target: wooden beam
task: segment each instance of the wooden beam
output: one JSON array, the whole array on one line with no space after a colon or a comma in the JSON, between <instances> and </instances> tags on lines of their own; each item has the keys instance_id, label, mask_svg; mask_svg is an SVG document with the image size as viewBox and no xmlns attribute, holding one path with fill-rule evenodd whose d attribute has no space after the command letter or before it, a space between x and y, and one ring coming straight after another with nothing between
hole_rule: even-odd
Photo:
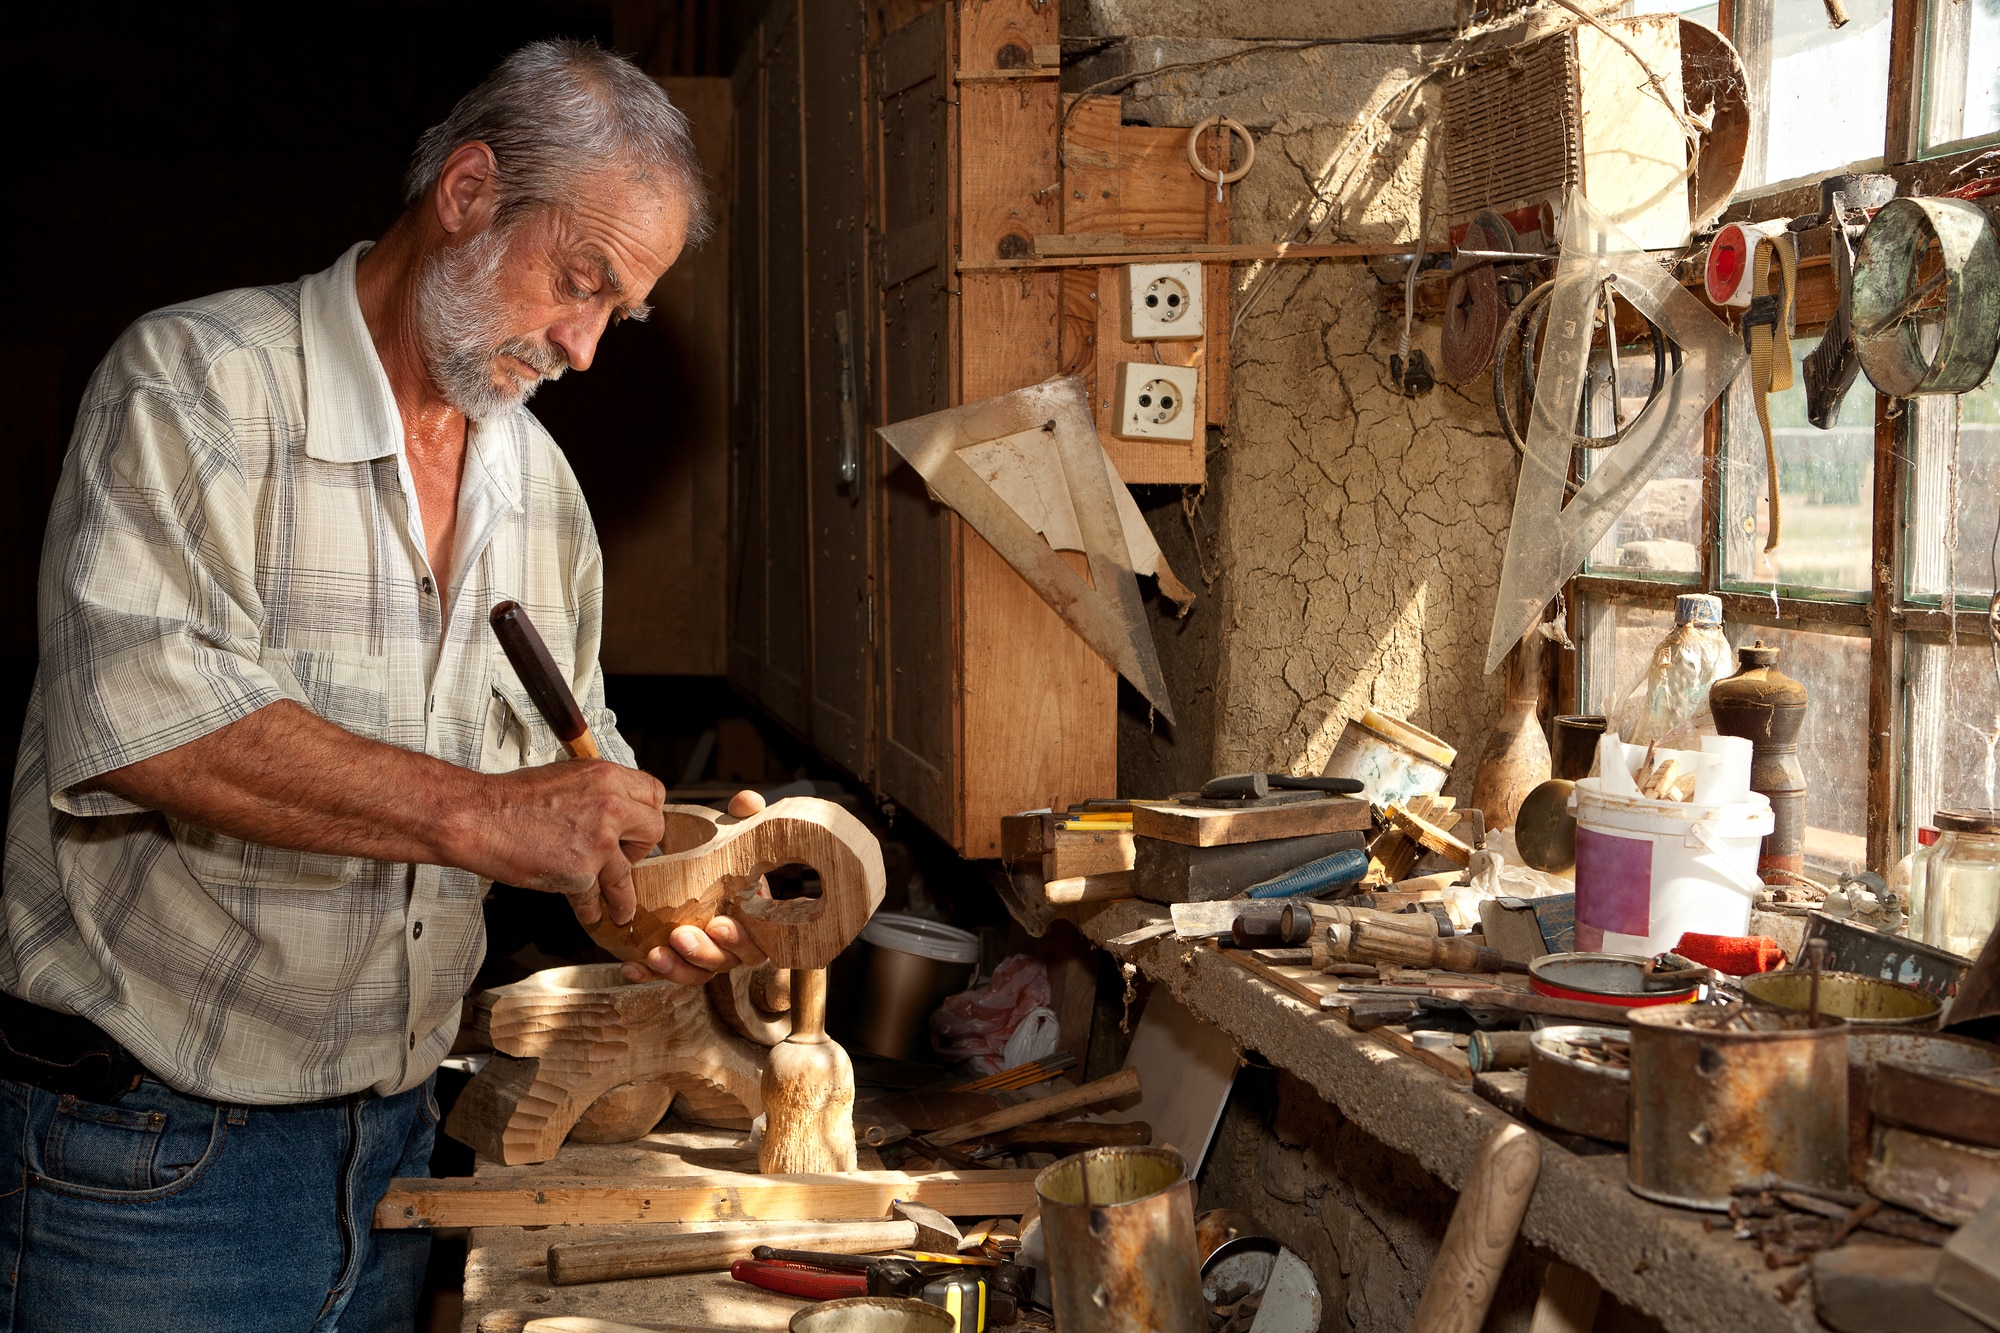
<instances>
[{"instance_id":1,"label":"wooden beam","mask_svg":"<svg viewBox=\"0 0 2000 1333\"><path fill-rule=\"evenodd\" d=\"M791 1176L724 1172L648 1178L565 1179L401 1178L393 1180L374 1214L375 1229L392 1230L463 1226L524 1226L768 1220L886 1219L895 1200L921 1202L948 1216L1018 1215L1034 1204L1034 1170L982 1170L917 1174L890 1171Z\"/></svg>"},{"instance_id":2,"label":"wooden beam","mask_svg":"<svg viewBox=\"0 0 2000 1333\"><path fill-rule=\"evenodd\" d=\"M1895 598L1902 469L1899 449L1902 421L1912 414L1891 417L1888 398L1877 393L1874 452L1873 524L1869 621L1871 643L1868 699L1867 860L1868 868L1884 875L1897 857L1895 819L1898 776L1903 772L1895 744L1895 704L1899 638L1892 619Z\"/></svg>"},{"instance_id":3,"label":"wooden beam","mask_svg":"<svg viewBox=\"0 0 2000 1333\"><path fill-rule=\"evenodd\" d=\"M1161 242L1142 250L1122 252L1093 251L1004 260L968 260L957 265L960 273L1017 271L1185 261L1212 263L1240 263L1406 256L1411 253L1410 245L1355 243L1347 242L1316 244L1293 243L1213 245L1191 241L1177 245ZM1053 238L1041 237L1037 243Z\"/></svg>"},{"instance_id":4,"label":"wooden beam","mask_svg":"<svg viewBox=\"0 0 2000 1333\"><path fill-rule=\"evenodd\" d=\"M1862 600L1836 601L1779 596L1775 613L1770 594L1717 591L1727 616L1818 624L1865 626L1870 624L1870 604ZM1695 581L1635 579L1593 574L1577 575L1572 582L1573 592L1596 598L1634 598L1660 602L1669 602L1676 594L1703 590Z\"/></svg>"},{"instance_id":5,"label":"wooden beam","mask_svg":"<svg viewBox=\"0 0 2000 1333\"><path fill-rule=\"evenodd\" d=\"M1917 157L1921 141L1921 116L1923 100L1923 53L1927 0L1894 0L1890 44L1884 154L1885 162L1891 166L1910 162Z\"/></svg>"}]
</instances>

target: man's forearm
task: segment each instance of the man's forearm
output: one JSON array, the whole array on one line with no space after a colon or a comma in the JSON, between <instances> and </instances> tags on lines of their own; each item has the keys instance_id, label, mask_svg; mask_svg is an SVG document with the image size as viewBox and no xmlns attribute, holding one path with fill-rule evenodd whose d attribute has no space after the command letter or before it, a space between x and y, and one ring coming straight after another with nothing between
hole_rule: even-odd
<instances>
[{"instance_id":1,"label":"man's forearm","mask_svg":"<svg viewBox=\"0 0 2000 1333\"><path fill-rule=\"evenodd\" d=\"M464 817L481 803L481 775L432 757L354 735L289 701L279 701L194 741L106 774L96 784L136 803L225 835L296 850L366 857L388 861L458 865L473 852L464 837Z\"/></svg>"},{"instance_id":2,"label":"man's forearm","mask_svg":"<svg viewBox=\"0 0 2000 1333\"><path fill-rule=\"evenodd\" d=\"M642 856L660 837L663 788L649 775L604 762L564 763L499 775L480 774L423 754L355 736L289 701L279 701L197 740L104 775L97 784L141 805L225 835L297 850L452 866L526 886L587 895L606 873L623 891L629 883L629 860Z\"/></svg>"}]
</instances>

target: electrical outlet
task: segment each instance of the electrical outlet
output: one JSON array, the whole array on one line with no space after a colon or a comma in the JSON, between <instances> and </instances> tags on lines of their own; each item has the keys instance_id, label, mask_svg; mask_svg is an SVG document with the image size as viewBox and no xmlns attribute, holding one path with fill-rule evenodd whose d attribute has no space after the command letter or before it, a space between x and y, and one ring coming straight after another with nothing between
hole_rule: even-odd
<instances>
[{"instance_id":1,"label":"electrical outlet","mask_svg":"<svg viewBox=\"0 0 2000 1333\"><path fill-rule=\"evenodd\" d=\"M1140 362L1119 363L1116 374L1118 413L1114 432L1121 437L1193 441L1197 421L1196 400L1198 368Z\"/></svg>"},{"instance_id":2,"label":"electrical outlet","mask_svg":"<svg viewBox=\"0 0 2000 1333\"><path fill-rule=\"evenodd\" d=\"M1204 337L1202 301L1202 269L1198 263L1166 263L1125 265L1125 340L1133 342L1157 340L1194 340Z\"/></svg>"}]
</instances>

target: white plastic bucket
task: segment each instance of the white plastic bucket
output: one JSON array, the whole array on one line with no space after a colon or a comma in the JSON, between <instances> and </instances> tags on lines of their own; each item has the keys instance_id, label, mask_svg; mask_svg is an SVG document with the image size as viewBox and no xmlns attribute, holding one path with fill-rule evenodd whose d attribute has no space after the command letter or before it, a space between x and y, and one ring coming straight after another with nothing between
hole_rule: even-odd
<instances>
[{"instance_id":1,"label":"white plastic bucket","mask_svg":"<svg viewBox=\"0 0 2000 1333\"><path fill-rule=\"evenodd\" d=\"M1351 778L1363 782L1363 796L1377 806L1401 803L1440 791L1456 758L1455 750L1438 738L1406 721L1390 718L1368 708L1359 719L1348 719L1321 776Z\"/></svg>"},{"instance_id":2,"label":"white plastic bucket","mask_svg":"<svg viewBox=\"0 0 2000 1333\"><path fill-rule=\"evenodd\" d=\"M848 954L836 965L835 985L829 997L829 1023L838 1027L837 1035L854 1049L901 1060L919 1058L928 1052L928 1020L940 1001L966 987L979 957L978 936L929 919L893 912L877 912L850 951L858 956L855 965L847 965Z\"/></svg>"},{"instance_id":3,"label":"white plastic bucket","mask_svg":"<svg viewBox=\"0 0 2000 1333\"><path fill-rule=\"evenodd\" d=\"M1686 931L1733 936L1747 933L1753 900L1761 885L1757 870L1762 838L1775 827L1769 800L1759 792L1726 806L1681 803L1607 791L1604 777L1578 780L1571 802L1577 820L1576 901L1576 946L1579 951L1650 955L1674 948Z\"/></svg>"}]
</instances>

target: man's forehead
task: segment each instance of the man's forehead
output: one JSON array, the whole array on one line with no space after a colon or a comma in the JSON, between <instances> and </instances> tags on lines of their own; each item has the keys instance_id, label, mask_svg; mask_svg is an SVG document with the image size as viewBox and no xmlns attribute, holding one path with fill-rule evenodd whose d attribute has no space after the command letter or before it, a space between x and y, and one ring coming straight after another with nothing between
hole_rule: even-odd
<instances>
[{"instance_id":1,"label":"man's forehead","mask_svg":"<svg viewBox=\"0 0 2000 1333\"><path fill-rule=\"evenodd\" d=\"M604 270L605 281L617 291L641 296L677 256L685 233L689 210L685 201L661 194L642 184L613 179L579 191L577 202L560 219L564 242L585 261Z\"/></svg>"}]
</instances>

